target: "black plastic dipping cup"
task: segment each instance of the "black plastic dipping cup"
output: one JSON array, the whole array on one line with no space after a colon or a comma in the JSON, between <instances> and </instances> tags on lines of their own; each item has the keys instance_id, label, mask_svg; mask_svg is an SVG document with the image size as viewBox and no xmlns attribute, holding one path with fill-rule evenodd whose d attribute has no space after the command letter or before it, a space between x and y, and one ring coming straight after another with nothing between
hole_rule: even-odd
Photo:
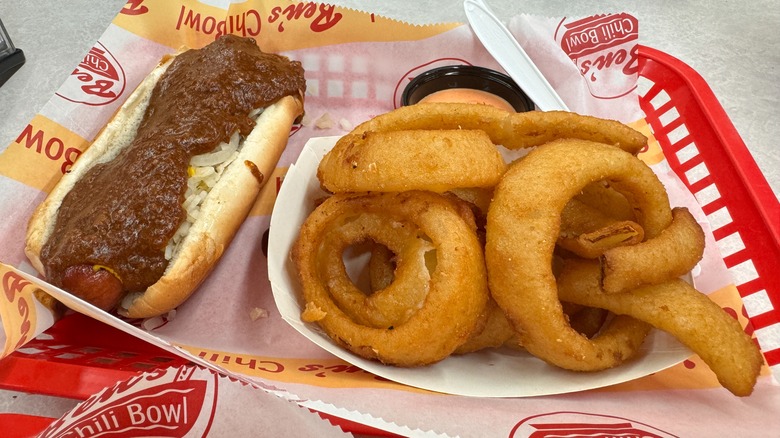
<instances>
[{"instance_id":1,"label":"black plastic dipping cup","mask_svg":"<svg viewBox=\"0 0 780 438\"><path fill-rule=\"evenodd\" d=\"M456 88L466 88L484 91L495 95L504 99L518 112L530 111L535 109L534 104L516 83L508 75L483 67L464 65L452 65L429 70L419 75L409 82L402 93L401 104L405 106L417 103L427 96L438 91Z\"/></svg>"}]
</instances>

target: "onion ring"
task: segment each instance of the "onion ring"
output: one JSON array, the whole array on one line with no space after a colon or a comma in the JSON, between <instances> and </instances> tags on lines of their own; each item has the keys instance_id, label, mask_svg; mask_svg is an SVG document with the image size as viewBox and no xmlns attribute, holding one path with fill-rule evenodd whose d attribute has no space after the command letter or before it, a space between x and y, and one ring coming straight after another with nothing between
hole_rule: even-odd
<instances>
[{"instance_id":1,"label":"onion ring","mask_svg":"<svg viewBox=\"0 0 780 438\"><path fill-rule=\"evenodd\" d=\"M486 308L485 320L483 326L478 330L462 345L456 349L455 354L466 354L488 348L495 348L500 347L507 343L514 335L514 331L503 312L493 299L489 299Z\"/></svg>"},{"instance_id":2,"label":"onion ring","mask_svg":"<svg viewBox=\"0 0 780 438\"><path fill-rule=\"evenodd\" d=\"M518 350L523 349L519 338L503 312L494 300L490 299L486 308L485 322L480 329L475 331L469 339L453 353L458 354L465 354L489 348L507 347ZM595 336L603 326L607 316L607 311L599 308L583 306L575 306L570 303L562 302L563 307L572 328L584 336L590 338Z\"/></svg>"},{"instance_id":3,"label":"onion ring","mask_svg":"<svg viewBox=\"0 0 780 438\"><path fill-rule=\"evenodd\" d=\"M593 259L597 258L603 255L605 251L613 248L634 245L642 241L644 234L641 226L631 221L622 221L610 224L602 228L593 231L580 234L574 237L564 238L559 237L558 243L561 247L570 251L584 258Z\"/></svg>"},{"instance_id":4,"label":"onion ring","mask_svg":"<svg viewBox=\"0 0 780 438\"><path fill-rule=\"evenodd\" d=\"M419 238L419 230L412 226L398 227L399 219L388 215L379 216L375 213L364 213L358 216L342 218L343 222L330 227L328 234L324 236L319 261L319 271L323 282L327 284L334 302L351 318L361 324L378 328L385 328L401 324L407 321L414 312L421 307L427 294L430 275L425 260L425 252L433 249L432 245L426 240ZM351 244L371 240L394 254L395 266L386 286L369 294L364 293L353 282L348 275L342 256L345 251Z\"/></svg>"},{"instance_id":5,"label":"onion ring","mask_svg":"<svg viewBox=\"0 0 780 438\"><path fill-rule=\"evenodd\" d=\"M720 384L737 396L748 396L752 391L763 363L763 358L756 344L745 332L737 320L726 313L715 303L684 281L675 279L659 284L641 287L625 293L604 294L599 284L600 272L598 263L581 260L567 260L558 281L558 289L560 298L583 305L604 308L617 314L633 316L671 334L701 357L716 375Z\"/></svg>"},{"instance_id":6,"label":"onion ring","mask_svg":"<svg viewBox=\"0 0 780 438\"><path fill-rule=\"evenodd\" d=\"M487 239L485 251L491 293L518 333L522 344L531 354L563 368L577 370L597 370L615 366L635 355L650 326L632 319L617 317L595 338L590 340L571 328L562 310L552 269L553 252L560 230L560 216L567 202L589 184L601 180L620 180L621 193L629 195L638 214L638 222L650 237L658 235L672 222L667 192L652 170L639 159L626 152L612 146L580 140L558 140L539 147L511 166L496 188L487 219Z\"/></svg>"},{"instance_id":7,"label":"onion ring","mask_svg":"<svg viewBox=\"0 0 780 438\"><path fill-rule=\"evenodd\" d=\"M561 214L561 230L558 240L559 246L581 257L591 259L600 257L605 251L614 247L632 245L639 243L644 239L644 231L640 225L632 221L617 221L598 210L580 201L575 197L566 204Z\"/></svg>"},{"instance_id":8,"label":"onion ring","mask_svg":"<svg viewBox=\"0 0 780 438\"><path fill-rule=\"evenodd\" d=\"M351 133L339 139L333 149L324 156L318 168L317 174L323 189L332 193L374 191L387 192L413 190L426 190L442 192L455 188L480 187L487 188L494 186L505 171L506 165L501 155L485 132L478 130L446 130L412 131L403 130L388 132L375 132L369 131L358 134Z\"/></svg>"},{"instance_id":9,"label":"onion ring","mask_svg":"<svg viewBox=\"0 0 780 438\"><path fill-rule=\"evenodd\" d=\"M408 280L400 277L406 275L418 275L418 284L425 275L430 279L426 255L433 249L429 241L419 238L419 231L410 227L398 227L399 220L390 222L375 218L372 214L365 213L339 229L329 232L325 248L333 248L332 238L344 240L343 229L356 227L364 233L381 233L383 241L388 242L395 250L374 240L370 241L368 269L369 290L372 294L368 297L355 287L344 273L346 269L342 261L338 259L345 246L342 242L338 242L333 255L323 255L323 271L327 273L335 270L335 275L326 276L325 280L331 285L331 290L342 290L347 292L335 294L334 298L344 311L358 321L379 328L400 324L406 321L410 312L419 308L422 300L427 292L427 283L424 288L417 285L409 290L392 285L397 271L400 284L406 284ZM477 234L479 241L484 242L484 215L470 202L449 192L442 195L448 198L461 216ZM390 243L399 240L406 242L412 241L416 244L408 244L404 249ZM403 261L414 257L413 274ZM463 189L465 193L483 193L482 189ZM361 238L352 236L351 241L357 241ZM331 282L342 282L338 286Z\"/></svg>"},{"instance_id":10,"label":"onion ring","mask_svg":"<svg viewBox=\"0 0 780 438\"><path fill-rule=\"evenodd\" d=\"M616 220L636 221L636 216L628 199L622 194L613 188L608 181L598 181L600 182L590 184L583 188L581 192L575 196L575 200L601 212L603 214Z\"/></svg>"},{"instance_id":11,"label":"onion ring","mask_svg":"<svg viewBox=\"0 0 780 438\"><path fill-rule=\"evenodd\" d=\"M373 118L357 126L350 134L361 135L369 131L382 132L405 130L483 130L489 135L493 143L513 150L533 147L561 138L575 138L614 145L635 155L647 145L647 138L639 132L617 121L609 120L562 111L533 111L518 113L511 113L491 106L460 103L425 103L401 107Z\"/></svg>"},{"instance_id":12,"label":"onion ring","mask_svg":"<svg viewBox=\"0 0 780 438\"><path fill-rule=\"evenodd\" d=\"M602 284L605 292L612 293L630 290L641 285L657 283L683 275L691 270L702 258L705 245L705 237L702 229L687 208L678 207L672 210L673 222L656 237L636 245L616 247L608 250L601 256Z\"/></svg>"},{"instance_id":13,"label":"onion ring","mask_svg":"<svg viewBox=\"0 0 780 438\"><path fill-rule=\"evenodd\" d=\"M308 322L316 322L338 344L360 356L399 366L418 366L436 362L448 356L471 335L484 311L488 296L484 258L473 227L464 220L453 201L443 196L428 192L404 192L400 193L336 194L324 201L307 218L293 247L292 255L302 287L304 308L302 318ZM360 324L352 320L334 302L326 285L322 280L318 258L322 250L323 239L332 225L342 217L368 212L377 214L389 210L404 220L399 226L411 222L434 244L436 259L431 275L430 287L423 306L403 324L386 328L376 328Z\"/></svg>"}]
</instances>

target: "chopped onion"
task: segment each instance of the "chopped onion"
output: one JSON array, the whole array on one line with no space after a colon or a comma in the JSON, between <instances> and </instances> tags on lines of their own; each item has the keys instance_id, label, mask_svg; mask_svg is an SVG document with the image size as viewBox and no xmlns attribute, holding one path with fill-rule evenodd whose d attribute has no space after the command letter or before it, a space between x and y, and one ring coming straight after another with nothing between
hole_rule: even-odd
<instances>
[{"instance_id":1,"label":"chopped onion","mask_svg":"<svg viewBox=\"0 0 780 438\"><path fill-rule=\"evenodd\" d=\"M228 142L221 143L211 152L192 157L190 164L189 177L187 183L187 188L182 206L187 215L185 220L177 230L165 249L165 260L171 260L177 252L179 246L188 232L191 225L200 216L200 208L210 191L217 183L227 166L239 156L241 137L237 130L231 136ZM264 108L259 108L250 112L249 117L256 119L263 112ZM127 301L128 307L133 301ZM123 307L127 307L123 301Z\"/></svg>"},{"instance_id":2,"label":"chopped onion","mask_svg":"<svg viewBox=\"0 0 780 438\"><path fill-rule=\"evenodd\" d=\"M191 163L194 167L209 166L214 166L223 162L230 158L233 152L234 151L228 150L220 150L207 154L199 155L192 158Z\"/></svg>"},{"instance_id":3,"label":"chopped onion","mask_svg":"<svg viewBox=\"0 0 780 438\"><path fill-rule=\"evenodd\" d=\"M201 179L205 178L216 173L216 170L212 167L194 167L193 174L190 178L190 180L194 180Z\"/></svg>"},{"instance_id":4,"label":"chopped onion","mask_svg":"<svg viewBox=\"0 0 780 438\"><path fill-rule=\"evenodd\" d=\"M248 117L253 119L257 119L264 110L265 109L264 107L260 107L253 110L249 113Z\"/></svg>"}]
</instances>

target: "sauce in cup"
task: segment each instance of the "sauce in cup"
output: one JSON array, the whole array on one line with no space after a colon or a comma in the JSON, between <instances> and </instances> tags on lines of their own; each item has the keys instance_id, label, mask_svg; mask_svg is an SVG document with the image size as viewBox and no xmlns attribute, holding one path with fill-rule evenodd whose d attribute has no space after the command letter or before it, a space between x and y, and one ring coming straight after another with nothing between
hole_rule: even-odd
<instances>
[{"instance_id":1,"label":"sauce in cup","mask_svg":"<svg viewBox=\"0 0 780 438\"><path fill-rule=\"evenodd\" d=\"M463 65L453 65L433 69L416 76L405 88L401 100L402 105L410 105L423 102L458 102L487 104L510 111L521 112L535 110L534 104L514 81L506 75L497 71L482 67Z\"/></svg>"},{"instance_id":2,"label":"sauce in cup","mask_svg":"<svg viewBox=\"0 0 780 438\"><path fill-rule=\"evenodd\" d=\"M469 103L484 104L489 105L512 112L516 110L504 99L494 94L481 90L465 88L453 88L436 91L422 98L418 103L429 102L448 102Z\"/></svg>"}]
</instances>

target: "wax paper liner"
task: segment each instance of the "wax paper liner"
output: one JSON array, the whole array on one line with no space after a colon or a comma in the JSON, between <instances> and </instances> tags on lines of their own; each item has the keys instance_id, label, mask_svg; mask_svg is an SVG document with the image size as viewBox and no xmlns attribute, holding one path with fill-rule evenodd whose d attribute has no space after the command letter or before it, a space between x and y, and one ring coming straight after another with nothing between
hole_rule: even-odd
<instances>
[{"instance_id":1,"label":"wax paper liner","mask_svg":"<svg viewBox=\"0 0 780 438\"><path fill-rule=\"evenodd\" d=\"M221 436L245 436L252 435L296 437L338 437L351 436L313 412L249 384L243 383L202 368L183 366L178 368L161 369L142 374L108 388L84 401L50 425L38 437L119 435L124 436L176 436L180 437Z\"/></svg>"},{"instance_id":2,"label":"wax paper liner","mask_svg":"<svg viewBox=\"0 0 780 438\"><path fill-rule=\"evenodd\" d=\"M763 378L751 398L737 401L719 386L696 356L663 372L608 388L565 395L507 399L447 396L391 382L344 362L314 344L285 323L274 303L268 282L265 241L268 237L272 209L288 167L297 161L306 141L314 136L341 135L358 122L396 107L404 83L422 70L443 64L468 63L499 69L465 25L410 26L370 14L310 4L291 5L283 2L257 1L229 5L226 10L194 2L129 2L81 64L103 59L113 66L119 98L100 106L95 101L74 103L73 93L82 90L84 75L75 73L0 157L2 193L0 208L8 219L1 224L3 277L11 281L14 298L33 296L34 287L50 287L19 271L30 271L21 252L25 220L60 173L72 148L85 147L127 94L165 53L171 53L184 43L197 47L213 39L221 17L255 17L253 10L269 16L273 8L302 8L295 19L279 18L257 35L260 44L302 61L307 72L306 122L294 132L279 165L223 259L197 293L173 314L145 321L124 321L77 303L70 303L79 310L203 365L271 389L278 389L305 404L348 415L383 429L411 435L434 429L452 436L505 435L519 418L562 409L575 410L582 402L594 412L638 420L647 419L689 432L694 429L666 401L670 395L690 401L688 411L706 415L716 405L730 414L717 416L711 424L725 428L730 418L739 418L761 430L774 420L767 412L777 405L777 392L767 389L772 384ZM578 20L544 18L522 15L510 20L510 27L555 85L561 80L546 64L544 52L559 46L569 24L576 28ZM741 304L709 234L708 250L697 285L722 305L732 308L744 324ZM634 115L637 108L631 105L615 114L652 137L646 125ZM657 149L644 154L659 174L665 171ZM319 11L331 18L331 29L312 30ZM16 312L22 301L4 302L2 308ZM573 109L582 111L564 88L561 93ZM17 323L20 328L27 320L8 318L3 313L3 323ZM46 159L45 153L56 153L61 142L59 161ZM572 63L570 55L554 57ZM314 15L302 13L311 5ZM621 103L632 101L628 93ZM480 374L490 374L489 365ZM634 397L641 405L628 403Z\"/></svg>"}]
</instances>

